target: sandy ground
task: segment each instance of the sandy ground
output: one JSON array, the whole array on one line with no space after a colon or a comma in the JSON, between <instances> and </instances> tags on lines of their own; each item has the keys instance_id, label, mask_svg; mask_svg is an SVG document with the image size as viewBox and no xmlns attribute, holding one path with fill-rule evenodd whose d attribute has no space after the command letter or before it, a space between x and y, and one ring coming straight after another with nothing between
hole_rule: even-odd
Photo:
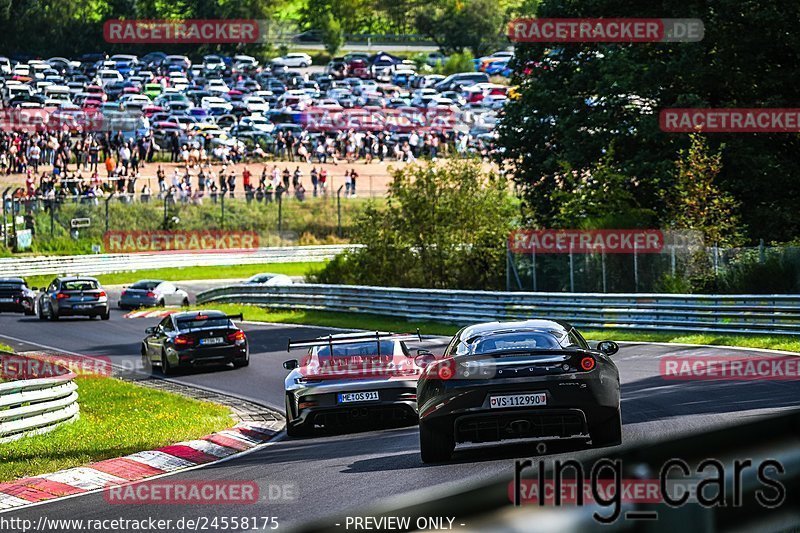
<instances>
[{"instance_id":1,"label":"sandy ground","mask_svg":"<svg viewBox=\"0 0 800 533\"><path fill-rule=\"evenodd\" d=\"M362 161L351 164L341 161L337 164L328 163L323 165L294 162L274 162L228 165L226 172L230 172L231 168L235 169L237 180L237 189L242 187L241 174L245 167L249 168L253 185L257 187L262 171L266 167L269 176L275 164L281 173L287 167L291 173L299 166L303 175L302 181L307 190L311 189L310 172L312 168L327 169L329 190L335 191L344 184L344 175L347 170L356 170L358 175L356 192L359 196L370 197L384 196L387 192L392 170L404 167L407 163L387 159L382 163L376 160L368 164ZM140 177L137 183L137 189L142 187L146 179L152 190L157 191L156 173L159 165L165 170L167 184L171 183L172 174L176 168L182 169L183 165L176 163L151 163L140 167ZM0 173L0 192L10 186L24 186L26 174L10 174ZM52 166L39 166L39 174L52 171ZM223 165L216 163L212 165L214 173L219 173ZM101 178L105 178L106 172L101 162L99 169ZM81 170L80 175L87 179L91 176L91 172ZM75 173L75 165L71 164L69 168L70 175ZM488 170L495 168L492 164L484 163L484 167ZM197 175L199 167L190 170L193 177ZM438 164L444 163L447 159L439 159ZM417 164L427 164L423 160Z\"/></svg>"}]
</instances>

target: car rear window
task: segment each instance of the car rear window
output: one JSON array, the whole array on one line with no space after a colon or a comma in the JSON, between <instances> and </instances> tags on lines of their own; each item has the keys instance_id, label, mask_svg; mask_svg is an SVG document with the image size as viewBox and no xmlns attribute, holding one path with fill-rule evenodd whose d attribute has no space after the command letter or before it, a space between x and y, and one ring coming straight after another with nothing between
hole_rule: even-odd
<instances>
[{"instance_id":1,"label":"car rear window","mask_svg":"<svg viewBox=\"0 0 800 533\"><path fill-rule=\"evenodd\" d=\"M319 348L317 354L320 362L330 361L332 360L338 363L356 358L378 358L378 342L361 342L352 344L338 345L333 345L333 358L331 358L330 346L324 346ZM380 341L380 353L381 357L391 357L394 353L394 341Z\"/></svg>"},{"instance_id":2,"label":"car rear window","mask_svg":"<svg viewBox=\"0 0 800 533\"><path fill-rule=\"evenodd\" d=\"M0 282L0 289L13 290L18 290L22 289L24 285L22 283L14 282Z\"/></svg>"},{"instance_id":3,"label":"car rear window","mask_svg":"<svg viewBox=\"0 0 800 533\"><path fill-rule=\"evenodd\" d=\"M68 281L62 282L61 287L62 290L93 290L98 288L98 282L93 280L75 280L73 281Z\"/></svg>"},{"instance_id":4,"label":"car rear window","mask_svg":"<svg viewBox=\"0 0 800 533\"><path fill-rule=\"evenodd\" d=\"M496 351L510 351L517 350L521 351L534 350L542 350L561 349L562 347L555 336L546 332L513 332L486 336L478 339L473 348L472 353L478 354L489 353Z\"/></svg>"},{"instance_id":5,"label":"car rear window","mask_svg":"<svg viewBox=\"0 0 800 533\"><path fill-rule=\"evenodd\" d=\"M191 318L179 319L176 321L178 330L183 331L191 329L214 328L227 328L230 324L228 317L205 317L203 318Z\"/></svg>"},{"instance_id":6,"label":"car rear window","mask_svg":"<svg viewBox=\"0 0 800 533\"><path fill-rule=\"evenodd\" d=\"M141 281L133 284L130 288L132 289L149 290L153 290L158 286L160 282L156 281Z\"/></svg>"}]
</instances>

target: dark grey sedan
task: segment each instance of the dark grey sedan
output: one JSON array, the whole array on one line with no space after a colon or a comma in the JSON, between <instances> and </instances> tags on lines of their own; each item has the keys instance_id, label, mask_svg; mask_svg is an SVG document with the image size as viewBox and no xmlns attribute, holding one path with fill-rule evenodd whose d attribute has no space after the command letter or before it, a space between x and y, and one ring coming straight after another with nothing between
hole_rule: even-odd
<instances>
[{"instance_id":1,"label":"dark grey sedan","mask_svg":"<svg viewBox=\"0 0 800 533\"><path fill-rule=\"evenodd\" d=\"M97 279L88 277L62 277L53 280L38 298L38 317L42 320L55 320L64 316L86 316L90 318L99 317L104 320L110 319L108 298L106 292L102 287Z\"/></svg>"}]
</instances>

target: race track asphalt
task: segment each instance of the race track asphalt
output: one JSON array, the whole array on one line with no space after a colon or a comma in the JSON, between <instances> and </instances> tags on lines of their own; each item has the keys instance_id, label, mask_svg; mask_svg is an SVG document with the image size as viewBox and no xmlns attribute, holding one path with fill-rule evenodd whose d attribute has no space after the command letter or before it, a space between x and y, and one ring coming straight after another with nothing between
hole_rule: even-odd
<instances>
[{"instance_id":1,"label":"race track asphalt","mask_svg":"<svg viewBox=\"0 0 800 533\"><path fill-rule=\"evenodd\" d=\"M98 493L8 512L1 516L37 519L42 515L52 518L152 518L243 517L277 517L281 530L309 521L373 505L383 499L434 486L462 486L500 476L512 476L515 458L536 455L530 445L509 445L497 450L473 447L456 452L453 463L429 466L420 461L416 426L358 433L301 439L281 437L276 442L249 454L200 469L179 473L167 479L200 480L255 480L261 488L262 500L252 505L179 506L175 505L111 505ZM659 358L669 355L716 356L759 355L755 352L737 352L724 348L627 344L613 357L620 370L625 444L698 431L796 407L800 391L798 381L751 381L747 382L667 381L659 376ZM113 309L111 321L67 319L47 323L19 315L0 314L0 340L20 351L45 349L108 357L115 363L138 363L139 346L145 328L157 323L157 318L124 318L121 311ZM327 328L243 323L251 345L251 366L242 369L192 372L173 378L177 381L193 384L249 399L283 410L283 361L290 358L285 349L288 338L307 338L330 332ZM280 501L269 500L269 490L289 485L294 489L290 498ZM552 451L576 458L588 452L553 446ZM433 346L433 351L441 350L443 342Z\"/></svg>"}]
</instances>

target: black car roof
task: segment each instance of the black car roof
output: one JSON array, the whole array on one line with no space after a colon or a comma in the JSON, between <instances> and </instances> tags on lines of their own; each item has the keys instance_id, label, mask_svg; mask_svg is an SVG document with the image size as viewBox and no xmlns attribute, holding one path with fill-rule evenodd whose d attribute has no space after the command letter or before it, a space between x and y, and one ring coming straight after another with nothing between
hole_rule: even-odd
<instances>
[{"instance_id":1,"label":"black car roof","mask_svg":"<svg viewBox=\"0 0 800 533\"><path fill-rule=\"evenodd\" d=\"M4 278L0 278L0 283L25 283L25 282L23 278L15 277L6 277Z\"/></svg>"}]
</instances>

